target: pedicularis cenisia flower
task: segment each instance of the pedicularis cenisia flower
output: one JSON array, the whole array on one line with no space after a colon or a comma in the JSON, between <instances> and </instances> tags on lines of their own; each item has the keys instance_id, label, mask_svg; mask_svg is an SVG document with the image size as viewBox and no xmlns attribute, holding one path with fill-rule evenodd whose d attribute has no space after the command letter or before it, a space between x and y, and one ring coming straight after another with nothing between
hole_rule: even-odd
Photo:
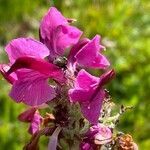
<instances>
[{"instance_id":1,"label":"pedicularis cenisia flower","mask_svg":"<svg viewBox=\"0 0 150 150\"><path fill-rule=\"evenodd\" d=\"M44 135L50 137L48 147L49 150L63 149L79 149L84 150L107 149L123 149L127 148L135 150L137 147L135 143L130 140L130 144L123 144L120 142L124 134L119 134L114 129L121 114L126 110L123 106L120 108L120 112L113 116L110 114L114 106L108 92L105 88L105 85L113 79L115 75L115 71L109 68L110 64L107 58L102 54L105 47L100 44L100 35L97 35L91 39L85 38L82 31L72 25L74 20L65 18L56 8L51 7L40 23L39 36L40 41L30 38L20 38L12 40L6 47L5 49L9 59L9 63L0 65L0 71L3 76L12 86L9 96L16 102L19 103L21 102L29 106L27 110L20 114L18 118L20 121L30 123L29 132L32 136L31 140L23 148L27 150L38 150L39 138ZM87 72L88 68L97 70L101 69L103 73L97 77ZM42 116L40 112L44 110L48 110L49 107L49 112Z\"/></svg>"}]
</instances>

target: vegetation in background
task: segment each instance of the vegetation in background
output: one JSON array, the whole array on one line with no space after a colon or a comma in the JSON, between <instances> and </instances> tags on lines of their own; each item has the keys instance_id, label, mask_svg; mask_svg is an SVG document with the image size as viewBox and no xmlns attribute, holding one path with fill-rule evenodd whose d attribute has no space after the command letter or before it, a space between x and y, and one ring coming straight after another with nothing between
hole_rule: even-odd
<instances>
[{"instance_id":1,"label":"vegetation in background","mask_svg":"<svg viewBox=\"0 0 150 150\"><path fill-rule=\"evenodd\" d=\"M114 0L115 1L107 0L95 0L91 1L87 0L55 0L50 2L47 0L40 0L34 1L26 0L22 1L18 0L0 0L0 60L5 59L4 52L3 54L5 44L12 39L23 36L26 37L28 36L38 38L38 29L39 25L38 23L43 15L50 6L54 5L63 12L64 15L68 17L73 17L81 21L74 23L85 32L87 37L92 37L97 33L104 37L102 42L107 48L106 54L114 66L111 66L116 70L117 74L116 79L114 80L109 88L112 96L115 101L121 105L123 103L134 106L133 110L126 113L121 120L119 127L121 129L132 134L139 144L141 150L148 150L150 146L150 140L149 136L150 130L150 123L149 125L150 115L149 111L150 109L150 96L149 92L150 88L150 65L149 61L150 57L150 41L148 37L150 33L150 19L148 12L150 9L150 2L146 0L128 0L124 1ZM7 92L10 87L6 83L5 81L0 80L0 145L1 149L9 149L11 145L11 150L20 150L29 137L26 132L26 126L22 123L21 123L16 119L18 115L26 107L22 104L16 104L8 97ZM43 146L46 141L42 140Z\"/></svg>"}]
</instances>

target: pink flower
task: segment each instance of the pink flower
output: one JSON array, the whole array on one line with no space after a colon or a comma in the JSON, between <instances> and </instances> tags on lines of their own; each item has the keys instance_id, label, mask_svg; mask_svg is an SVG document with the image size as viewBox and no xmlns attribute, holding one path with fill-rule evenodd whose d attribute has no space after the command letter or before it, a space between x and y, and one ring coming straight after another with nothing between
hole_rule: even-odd
<instances>
[{"instance_id":1,"label":"pink flower","mask_svg":"<svg viewBox=\"0 0 150 150\"><path fill-rule=\"evenodd\" d=\"M113 78L115 74L116 73L112 70L104 74L99 78L91 75L89 73L82 69L78 74L76 78L75 84L73 89L70 89L68 93L70 98L70 101L73 102L77 102L80 104L81 108L81 110L84 116L89 122L93 124L97 124L100 113L101 108L103 100L105 96L105 92L103 88L103 86Z\"/></svg>"},{"instance_id":2,"label":"pink flower","mask_svg":"<svg viewBox=\"0 0 150 150\"><path fill-rule=\"evenodd\" d=\"M31 108L25 111L18 116L18 119L23 122L27 122L31 124L30 125L28 131L30 134L33 134L39 131L40 127L40 125L42 122L42 118L39 113L37 109L33 107L34 108Z\"/></svg>"},{"instance_id":3,"label":"pink flower","mask_svg":"<svg viewBox=\"0 0 150 150\"><path fill-rule=\"evenodd\" d=\"M78 65L91 68L99 68L104 69L108 67L110 65L106 57L99 53L100 50L100 52L105 48L101 45L100 44L100 36L98 35L96 35L92 40L84 39L80 41L72 48L69 56L69 60L72 64L76 62Z\"/></svg>"},{"instance_id":4,"label":"pink flower","mask_svg":"<svg viewBox=\"0 0 150 150\"><path fill-rule=\"evenodd\" d=\"M70 25L69 24L70 21L61 14L56 8L52 7L51 7L48 12L43 18L41 22L40 29L40 40L49 48L50 54L50 60L53 60L55 57L63 55L65 49L71 46L72 45L77 43L82 33L79 29Z\"/></svg>"},{"instance_id":5,"label":"pink flower","mask_svg":"<svg viewBox=\"0 0 150 150\"><path fill-rule=\"evenodd\" d=\"M7 80L13 84L12 89L10 93L10 96L17 102L24 102L25 104L33 106L40 105L49 101L53 99L56 95L56 93L54 87L49 85L48 82L49 77L57 82L61 83L65 81L63 73L61 69L55 65L45 61L44 58L49 55L49 51L47 47L43 44L37 41L30 38L17 38L19 39L12 40L6 47L6 51L8 55L10 62L8 67L11 66L9 70L7 72L6 70L4 66L5 65L1 65L1 71L4 76ZM16 75L16 78L14 78L14 75Z\"/></svg>"},{"instance_id":6,"label":"pink flower","mask_svg":"<svg viewBox=\"0 0 150 150\"><path fill-rule=\"evenodd\" d=\"M47 14L46 14L42 20L40 28L40 38L43 43L37 41L30 38L19 38L11 41L6 47L6 51L8 55L10 62L8 65L4 64L0 66L0 70L5 79L13 85L10 95L16 102L22 102L28 105L34 106L43 104L53 99L57 95L53 86L48 85L48 79L50 78L57 82L57 83L61 84L65 82L64 74L62 70L57 66L44 60L47 57L51 58L52 61L56 56L63 55L64 49L76 43L77 43L82 33L79 29L69 25L70 20L63 17L59 11L55 7L51 7ZM6 66L11 69L6 69Z\"/></svg>"},{"instance_id":7,"label":"pink flower","mask_svg":"<svg viewBox=\"0 0 150 150\"><path fill-rule=\"evenodd\" d=\"M80 146L80 150L92 150L96 149L96 145L100 145L105 144L111 141L112 139L112 133L110 129L106 126L105 126L102 124L98 123L98 124L91 127L90 128L86 134L84 135L84 139L81 143Z\"/></svg>"}]
</instances>

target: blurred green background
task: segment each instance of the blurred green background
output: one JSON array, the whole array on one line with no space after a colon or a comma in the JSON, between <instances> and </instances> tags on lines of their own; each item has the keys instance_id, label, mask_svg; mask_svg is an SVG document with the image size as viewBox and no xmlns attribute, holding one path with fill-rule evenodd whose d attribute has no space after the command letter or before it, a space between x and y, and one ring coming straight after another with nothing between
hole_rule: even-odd
<instances>
[{"instance_id":1,"label":"blurred green background","mask_svg":"<svg viewBox=\"0 0 150 150\"><path fill-rule=\"evenodd\" d=\"M57 7L65 16L77 19L76 25L84 31L85 36L91 38L96 34L100 34L102 37L102 43L107 47L107 51L105 53L110 60L117 73L116 79L110 84L108 88L115 102L119 104L131 105L135 106L133 110L126 113L121 119L118 128L127 133L131 133L134 138L140 147L141 150L150 150L150 73L150 40L148 39L150 35L150 4L149 0L81 0L57 0L53 1L45 0L38 0L34 1L28 0L0 0L0 63L4 62L6 58L4 51L4 46L12 39L19 37L34 37L38 39L38 31L39 23L42 17L47 11L49 7L53 5ZM10 87L1 77L0 84L0 149L5 150L9 149L14 150L20 150L30 137L27 133L27 125L20 123L17 119L18 114L24 109L24 105L14 103L8 96L8 92Z\"/></svg>"}]
</instances>

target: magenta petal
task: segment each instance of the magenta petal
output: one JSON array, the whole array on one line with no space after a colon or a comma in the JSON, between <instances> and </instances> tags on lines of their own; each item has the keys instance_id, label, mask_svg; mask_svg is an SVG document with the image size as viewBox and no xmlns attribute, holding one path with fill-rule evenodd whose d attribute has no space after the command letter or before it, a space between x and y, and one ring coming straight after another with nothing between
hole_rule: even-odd
<instances>
[{"instance_id":1,"label":"magenta petal","mask_svg":"<svg viewBox=\"0 0 150 150\"><path fill-rule=\"evenodd\" d=\"M94 124L98 123L98 119L99 117L102 104L104 97L104 91L102 90L98 92L94 99L93 98L91 102L80 103L81 107L81 110L84 116L91 124Z\"/></svg>"},{"instance_id":2,"label":"magenta petal","mask_svg":"<svg viewBox=\"0 0 150 150\"><path fill-rule=\"evenodd\" d=\"M93 61L94 62L89 63L91 64L86 64L90 66L89 67L91 66L93 68L100 68L104 69L108 67L110 64L108 60L107 61L106 57L100 54L98 54ZM85 64L85 66L86 66L86 65Z\"/></svg>"},{"instance_id":3,"label":"magenta petal","mask_svg":"<svg viewBox=\"0 0 150 150\"><path fill-rule=\"evenodd\" d=\"M51 7L48 12L43 18L41 22L40 28L41 36L41 37L45 39L47 37L49 37L49 40L51 40L50 38L52 37L50 36L52 33L52 32L57 26L62 25L68 24L68 22L66 18L54 7Z\"/></svg>"},{"instance_id":4,"label":"magenta petal","mask_svg":"<svg viewBox=\"0 0 150 150\"><path fill-rule=\"evenodd\" d=\"M33 107L31 108L30 108L22 113L18 116L18 119L23 122L29 122L30 123L29 130L28 129L29 133L33 134L37 132L38 130L39 132L40 125L42 121L42 118L39 113L37 109L38 108Z\"/></svg>"},{"instance_id":5,"label":"magenta petal","mask_svg":"<svg viewBox=\"0 0 150 150\"><path fill-rule=\"evenodd\" d=\"M76 78L75 87L79 87L85 89L89 88L93 86L97 83L99 82L99 78L94 76L93 76L87 72L83 69L81 70L80 71L77 76Z\"/></svg>"},{"instance_id":6,"label":"magenta petal","mask_svg":"<svg viewBox=\"0 0 150 150\"><path fill-rule=\"evenodd\" d=\"M112 70L104 74L99 78L96 77L91 75L84 70L80 70L80 71L77 76L76 79L74 86L75 86L74 88L69 90L68 94L71 102L79 102L80 106L81 106L81 110L85 118L92 124L96 124L98 121L103 100L105 96L105 93L103 89L104 84L106 84L108 79L109 82L114 76L114 71Z\"/></svg>"},{"instance_id":7,"label":"magenta petal","mask_svg":"<svg viewBox=\"0 0 150 150\"><path fill-rule=\"evenodd\" d=\"M106 126L103 125L103 124L97 123L99 124L96 124L90 127L90 129L86 132L84 136L86 137L84 138L83 139L83 140L80 145L80 150L95 150L97 146L95 145L101 145L106 144L112 140L112 134L111 129L110 129Z\"/></svg>"},{"instance_id":8,"label":"magenta petal","mask_svg":"<svg viewBox=\"0 0 150 150\"><path fill-rule=\"evenodd\" d=\"M58 36L55 40L57 41L55 41L56 43L57 52L60 56L61 55L64 53L64 49L67 48L72 45L77 43L82 33L78 28L72 26L66 25L62 25L58 27L61 29L59 30L61 30Z\"/></svg>"},{"instance_id":9,"label":"magenta petal","mask_svg":"<svg viewBox=\"0 0 150 150\"><path fill-rule=\"evenodd\" d=\"M115 76L115 72L113 69L105 73L100 76L100 79L97 85L97 86L94 91L91 95L90 100L88 101L92 101L92 100L96 98L94 97L96 97L98 92L102 89L103 86L112 80Z\"/></svg>"},{"instance_id":10,"label":"magenta petal","mask_svg":"<svg viewBox=\"0 0 150 150\"><path fill-rule=\"evenodd\" d=\"M109 66L109 62L108 61L104 56L99 53L99 50L103 47L100 44L100 36L97 35L87 44L77 53L75 57L76 57L77 62L81 65L86 66L84 67L100 68L104 69L105 68Z\"/></svg>"},{"instance_id":11,"label":"magenta petal","mask_svg":"<svg viewBox=\"0 0 150 150\"><path fill-rule=\"evenodd\" d=\"M75 84L75 88L74 89L70 89L68 93L69 95L70 101L75 102L79 102L81 107L81 110L84 116L90 123L94 124L98 122L98 118L100 114L100 111L102 103L104 96L103 90L99 90L99 91L95 93L96 88L100 80L100 79L91 75L84 70L82 70L78 73ZM95 94L93 98L93 96L94 92Z\"/></svg>"},{"instance_id":12,"label":"magenta petal","mask_svg":"<svg viewBox=\"0 0 150 150\"><path fill-rule=\"evenodd\" d=\"M42 122L42 117L40 115L38 111L36 111L33 117L30 125L28 131L30 132L28 133L34 134L39 131L41 122Z\"/></svg>"},{"instance_id":13,"label":"magenta petal","mask_svg":"<svg viewBox=\"0 0 150 150\"><path fill-rule=\"evenodd\" d=\"M41 105L42 104L47 102L51 100L55 97L56 94L54 88L48 85L47 78L43 76L42 77L39 73L33 72L26 72L24 75L24 77L18 79L13 85L12 89L10 93L10 96L17 102L23 102L28 105L33 106Z\"/></svg>"},{"instance_id":14,"label":"magenta petal","mask_svg":"<svg viewBox=\"0 0 150 150\"><path fill-rule=\"evenodd\" d=\"M100 145L105 144L111 141L112 141L112 133L110 129L106 126L105 126L102 124L98 124L96 128L96 126L92 128L94 129L92 130L98 130L98 132L94 135L94 139L95 143L96 144Z\"/></svg>"},{"instance_id":15,"label":"magenta petal","mask_svg":"<svg viewBox=\"0 0 150 150\"><path fill-rule=\"evenodd\" d=\"M81 89L70 89L68 93L69 97L71 102L87 102L87 98L89 98L91 94L90 92L92 91L84 89L79 88Z\"/></svg>"},{"instance_id":16,"label":"magenta petal","mask_svg":"<svg viewBox=\"0 0 150 150\"><path fill-rule=\"evenodd\" d=\"M9 83L13 84L17 79L16 73L12 73L11 75L8 75L7 72L10 68L10 66L5 64L1 64L0 67L0 71L3 76Z\"/></svg>"},{"instance_id":17,"label":"magenta petal","mask_svg":"<svg viewBox=\"0 0 150 150\"><path fill-rule=\"evenodd\" d=\"M21 57L17 59L14 64L13 64L8 72L8 74L10 74L15 71L19 69L25 68L30 69L37 71L42 74L55 80L61 83L64 83L65 81L64 73L63 72L60 68L55 65L51 63L49 63L42 59L40 59L29 57Z\"/></svg>"},{"instance_id":18,"label":"magenta petal","mask_svg":"<svg viewBox=\"0 0 150 150\"><path fill-rule=\"evenodd\" d=\"M82 142L80 145L80 150L94 150L91 145L90 143L86 142Z\"/></svg>"},{"instance_id":19,"label":"magenta petal","mask_svg":"<svg viewBox=\"0 0 150 150\"><path fill-rule=\"evenodd\" d=\"M47 44L45 45L49 48L50 54L50 60L53 60L55 57L63 54L65 49L73 45L73 44L77 43L82 33L80 30L75 27L69 25L68 21L69 20L62 16L62 14L55 8L53 7L52 6L46 15L42 20L40 28L40 39L42 43Z\"/></svg>"},{"instance_id":20,"label":"magenta petal","mask_svg":"<svg viewBox=\"0 0 150 150\"><path fill-rule=\"evenodd\" d=\"M26 56L40 58L44 58L49 55L49 51L47 47L41 43L33 39L29 38L17 38L19 39L15 39L10 42L6 47L6 51L8 55L10 62L13 63L17 58Z\"/></svg>"},{"instance_id":21,"label":"magenta petal","mask_svg":"<svg viewBox=\"0 0 150 150\"><path fill-rule=\"evenodd\" d=\"M100 76L100 80L99 85L101 87L108 83L114 78L116 74L114 70L112 70L114 69L110 70Z\"/></svg>"},{"instance_id":22,"label":"magenta petal","mask_svg":"<svg viewBox=\"0 0 150 150\"><path fill-rule=\"evenodd\" d=\"M76 78L75 84L75 88L74 89L70 89L68 93L70 98L70 101L74 102L78 101L79 102L88 102L91 96L94 91L95 86L97 85L100 79L91 75L83 69L81 69Z\"/></svg>"},{"instance_id":23,"label":"magenta petal","mask_svg":"<svg viewBox=\"0 0 150 150\"><path fill-rule=\"evenodd\" d=\"M99 36L95 36L92 40L85 45L77 54L76 57L78 62L82 64L84 64L89 63L93 61L97 55L100 47L99 44L100 37Z\"/></svg>"},{"instance_id":24,"label":"magenta petal","mask_svg":"<svg viewBox=\"0 0 150 150\"><path fill-rule=\"evenodd\" d=\"M76 62L76 60L75 56L79 50L85 46L90 40L86 38L83 39L73 46L70 51L68 58L68 63L70 64L71 63L72 64Z\"/></svg>"},{"instance_id":25,"label":"magenta petal","mask_svg":"<svg viewBox=\"0 0 150 150\"><path fill-rule=\"evenodd\" d=\"M18 116L18 119L23 122L31 122L35 113L37 109L38 108L32 107L34 108L31 108L25 111Z\"/></svg>"}]
</instances>

